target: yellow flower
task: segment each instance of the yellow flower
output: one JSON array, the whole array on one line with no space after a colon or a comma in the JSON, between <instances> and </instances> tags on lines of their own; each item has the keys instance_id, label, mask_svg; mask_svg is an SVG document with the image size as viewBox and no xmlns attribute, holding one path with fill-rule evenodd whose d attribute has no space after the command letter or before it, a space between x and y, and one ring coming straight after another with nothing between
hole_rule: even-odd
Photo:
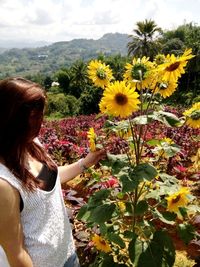
<instances>
[{"instance_id":1,"label":"yellow flower","mask_svg":"<svg viewBox=\"0 0 200 267\"><path fill-rule=\"evenodd\" d=\"M116 132L118 137L125 139L129 139L132 135L131 129L129 128L125 128L127 129L123 129L119 130Z\"/></svg>"},{"instance_id":2,"label":"yellow flower","mask_svg":"<svg viewBox=\"0 0 200 267\"><path fill-rule=\"evenodd\" d=\"M120 211L123 212L126 210L126 206L124 202L120 201L117 203L117 204L119 208Z\"/></svg>"},{"instance_id":3,"label":"yellow flower","mask_svg":"<svg viewBox=\"0 0 200 267\"><path fill-rule=\"evenodd\" d=\"M156 55L156 56L154 60L155 64L158 65L163 64L164 63L166 59L165 60L165 55L163 54L160 54Z\"/></svg>"},{"instance_id":4,"label":"yellow flower","mask_svg":"<svg viewBox=\"0 0 200 267\"><path fill-rule=\"evenodd\" d=\"M91 152L97 151L96 150L96 135L94 131L94 130L93 126L92 129L91 127L87 133L87 136L89 140L89 147Z\"/></svg>"},{"instance_id":5,"label":"yellow flower","mask_svg":"<svg viewBox=\"0 0 200 267\"><path fill-rule=\"evenodd\" d=\"M185 207L188 203L189 201L188 196L190 193L189 189L186 187L182 187L179 191L167 197L166 196L167 204L167 210L171 212L175 212L175 213L179 211L179 207Z\"/></svg>"},{"instance_id":6,"label":"yellow flower","mask_svg":"<svg viewBox=\"0 0 200 267\"><path fill-rule=\"evenodd\" d=\"M157 85L155 89L155 93L158 93L164 98L168 97L172 95L176 89L178 85L176 82L172 81L168 80L170 81L161 80L160 82L157 82Z\"/></svg>"},{"instance_id":7,"label":"yellow flower","mask_svg":"<svg viewBox=\"0 0 200 267\"><path fill-rule=\"evenodd\" d=\"M130 82L133 87L134 85L134 88L141 89L147 88L151 82L152 78L151 75L151 71L153 68L153 63L149 61L149 58L144 56L142 59L138 58L134 58L132 62L132 64L128 63L125 66L126 70L124 75L124 79L129 82Z\"/></svg>"},{"instance_id":8,"label":"yellow flower","mask_svg":"<svg viewBox=\"0 0 200 267\"><path fill-rule=\"evenodd\" d=\"M100 111L103 113L109 113L107 111L107 107L105 102L102 100L101 100L99 104Z\"/></svg>"},{"instance_id":9,"label":"yellow flower","mask_svg":"<svg viewBox=\"0 0 200 267\"><path fill-rule=\"evenodd\" d=\"M200 128L200 102L198 102L194 104L190 109L187 110L182 114L186 116L186 124L193 128Z\"/></svg>"},{"instance_id":10,"label":"yellow flower","mask_svg":"<svg viewBox=\"0 0 200 267\"><path fill-rule=\"evenodd\" d=\"M174 144L174 142L171 138L165 137L161 140L161 143L165 143L170 145L173 144Z\"/></svg>"},{"instance_id":11,"label":"yellow flower","mask_svg":"<svg viewBox=\"0 0 200 267\"><path fill-rule=\"evenodd\" d=\"M140 102L138 98L139 96L137 92L132 88L130 84L126 85L124 81L117 81L113 83L112 83L105 89L103 93L103 97L100 103L100 108L105 105L106 106L106 110L109 114L123 118L130 116L134 111L138 110L138 106Z\"/></svg>"},{"instance_id":12,"label":"yellow flower","mask_svg":"<svg viewBox=\"0 0 200 267\"><path fill-rule=\"evenodd\" d=\"M191 160L193 163L192 169L193 167L196 172L200 171L200 148L199 148L196 154L197 155L195 155L191 157Z\"/></svg>"},{"instance_id":13,"label":"yellow flower","mask_svg":"<svg viewBox=\"0 0 200 267\"><path fill-rule=\"evenodd\" d=\"M89 77L93 82L95 86L100 87L103 89L108 85L113 78L112 73L112 71L109 66L102 62L97 60L94 60L90 62L88 66L88 73Z\"/></svg>"},{"instance_id":14,"label":"yellow flower","mask_svg":"<svg viewBox=\"0 0 200 267\"><path fill-rule=\"evenodd\" d=\"M94 245L97 249L107 253L111 251L111 248L107 241L100 236L96 234L92 237L92 240L94 244Z\"/></svg>"},{"instance_id":15,"label":"yellow flower","mask_svg":"<svg viewBox=\"0 0 200 267\"><path fill-rule=\"evenodd\" d=\"M170 55L168 54L166 57L166 62L158 66L161 71L160 75L162 76L163 80L172 81L172 82L176 82L179 77L184 73L185 73L184 67L187 65L188 60L194 57L195 56L190 53L192 53L192 49L186 49L183 55L181 56L176 57L174 54Z\"/></svg>"}]
</instances>

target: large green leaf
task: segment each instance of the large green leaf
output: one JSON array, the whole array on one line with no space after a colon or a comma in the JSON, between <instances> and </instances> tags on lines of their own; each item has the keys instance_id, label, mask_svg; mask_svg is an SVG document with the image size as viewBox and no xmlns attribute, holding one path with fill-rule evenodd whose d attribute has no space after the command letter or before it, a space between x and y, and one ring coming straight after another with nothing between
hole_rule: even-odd
<instances>
[{"instance_id":1,"label":"large green leaf","mask_svg":"<svg viewBox=\"0 0 200 267\"><path fill-rule=\"evenodd\" d=\"M157 170L151 165L147 163L142 163L140 164L133 169L133 174L131 178L134 179L138 179L140 181L143 179L150 181L154 178L155 178L157 174Z\"/></svg>"},{"instance_id":2,"label":"large green leaf","mask_svg":"<svg viewBox=\"0 0 200 267\"><path fill-rule=\"evenodd\" d=\"M77 218L78 220L87 221L87 219L88 219L90 215L90 211L88 211L88 207L87 204L83 206L82 206L78 213Z\"/></svg>"},{"instance_id":3,"label":"large green leaf","mask_svg":"<svg viewBox=\"0 0 200 267\"><path fill-rule=\"evenodd\" d=\"M132 118L132 123L134 124L141 125L145 125L152 121L152 119L150 115L141 115L139 116L138 116L133 119Z\"/></svg>"},{"instance_id":4,"label":"large green leaf","mask_svg":"<svg viewBox=\"0 0 200 267\"><path fill-rule=\"evenodd\" d=\"M192 224L183 223L178 225L178 233L181 239L183 240L186 245L188 245L189 242L193 239L194 239L195 235L195 230L194 226L190 225Z\"/></svg>"},{"instance_id":5,"label":"large green leaf","mask_svg":"<svg viewBox=\"0 0 200 267\"><path fill-rule=\"evenodd\" d=\"M127 166L128 164L128 158L126 154L115 155L108 153L107 156L107 160L104 160L100 162L102 163L100 164L105 165L109 167L112 167L112 174L115 175L119 173L122 169L123 168Z\"/></svg>"},{"instance_id":6,"label":"large green leaf","mask_svg":"<svg viewBox=\"0 0 200 267\"><path fill-rule=\"evenodd\" d=\"M146 266L151 267L164 267L162 266L168 267L172 267L174 263L175 259L175 249L172 241L168 234L164 231L156 231L154 234L153 239L149 243L147 248L143 251L139 257L136 267L142 267Z\"/></svg>"},{"instance_id":7,"label":"large green leaf","mask_svg":"<svg viewBox=\"0 0 200 267\"><path fill-rule=\"evenodd\" d=\"M160 212L156 209L155 208L154 216L159 218L159 220L165 223L170 225L174 225L175 224L175 220L177 216L175 213L172 213L167 211L162 213Z\"/></svg>"},{"instance_id":8,"label":"large green leaf","mask_svg":"<svg viewBox=\"0 0 200 267\"><path fill-rule=\"evenodd\" d=\"M125 248L125 244L122 238L117 234L113 233L109 233L107 236L109 241L110 241L118 245L122 248Z\"/></svg>"},{"instance_id":9,"label":"large green leaf","mask_svg":"<svg viewBox=\"0 0 200 267\"><path fill-rule=\"evenodd\" d=\"M175 114L168 112L166 112L161 110L159 111L154 111L153 116L152 114L153 119L157 120L163 123L167 126L170 127L181 126L183 123L184 122L175 115Z\"/></svg>"},{"instance_id":10,"label":"large green leaf","mask_svg":"<svg viewBox=\"0 0 200 267\"><path fill-rule=\"evenodd\" d=\"M139 180L135 179L136 180L131 180L129 175L124 173L124 174L119 177L122 184L122 191L123 193L127 192L131 192L138 186L139 182Z\"/></svg>"},{"instance_id":11,"label":"large green leaf","mask_svg":"<svg viewBox=\"0 0 200 267\"><path fill-rule=\"evenodd\" d=\"M91 211L90 218L89 216L89 221L96 222L94 223L100 224L105 222L111 219L112 217L112 215L115 209L115 204L105 204L101 205L92 210Z\"/></svg>"},{"instance_id":12,"label":"large green leaf","mask_svg":"<svg viewBox=\"0 0 200 267\"><path fill-rule=\"evenodd\" d=\"M137 263L139 258L141 254L144 250L145 246L144 242L142 242L139 238L138 239L136 234L135 233L132 239L129 244L128 249L130 259L132 263Z\"/></svg>"},{"instance_id":13,"label":"large green leaf","mask_svg":"<svg viewBox=\"0 0 200 267\"><path fill-rule=\"evenodd\" d=\"M107 199L110 194L110 190L108 189L103 189L99 191L94 193L89 199L88 202L88 209L94 208L100 205L101 203L102 205L102 201Z\"/></svg>"},{"instance_id":14,"label":"large green leaf","mask_svg":"<svg viewBox=\"0 0 200 267\"><path fill-rule=\"evenodd\" d=\"M139 201L136 207L135 212L136 215L141 215L145 213L148 209L148 203L144 200L140 200L142 201Z\"/></svg>"}]
</instances>

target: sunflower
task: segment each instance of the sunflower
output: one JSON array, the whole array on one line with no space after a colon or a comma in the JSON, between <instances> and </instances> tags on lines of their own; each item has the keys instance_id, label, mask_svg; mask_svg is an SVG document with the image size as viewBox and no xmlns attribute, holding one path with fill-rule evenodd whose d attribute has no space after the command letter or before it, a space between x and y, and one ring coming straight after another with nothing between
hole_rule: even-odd
<instances>
[{"instance_id":1,"label":"sunflower","mask_svg":"<svg viewBox=\"0 0 200 267\"><path fill-rule=\"evenodd\" d=\"M158 54L157 56L156 54L154 61L156 65L159 65L165 63L166 58L164 54Z\"/></svg>"},{"instance_id":2,"label":"sunflower","mask_svg":"<svg viewBox=\"0 0 200 267\"><path fill-rule=\"evenodd\" d=\"M184 69L187 64L188 60L194 57L195 56L190 53L192 53L192 49L186 49L182 56L180 56L176 57L174 54L170 55L168 54L166 57L166 62L158 66L161 71L161 75L164 80L176 82L179 77L184 73L185 73L185 69Z\"/></svg>"},{"instance_id":3,"label":"sunflower","mask_svg":"<svg viewBox=\"0 0 200 267\"><path fill-rule=\"evenodd\" d=\"M200 128L200 102L198 102L194 104L190 109L187 110L182 114L186 116L186 124L193 128Z\"/></svg>"},{"instance_id":4,"label":"sunflower","mask_svg":"<svg viewBox=\"0 0 200 267\"><path fill-rule=\"evenodd\" d=\"M184 207L188 204L189 200L188 197L190 193L189 189L186 187L182 187L180 190L171 195L167 197L166 196L167 204L167 210L171 212L178 212L180 207Z\"/></svg>"},{"instance_id":5,"label":"sunflower","mask_svg":"<svg viewBox=\"0 0 200 267\"><path fill-rule=\"evenodd\" d=\"M115 116L119 116L123 118L130 116L133 112L137 110L140 103L139 98L138 100L139 95L132 87L131 89L131 84L126 85L125 81L114 81L116 82L110 84L104 91L103 93L103 97L100 103L100 110L102 106L106 106L106 112L111 115Z\"/></svg>"},{"instance_id":6,"label":"sunflower","mask_svg":"<svg viewBox=\"0 0 200 267\"><path fill-rule=\"evenodd\" d=\"M96 150L96 136L93 126L92 129L91 127L87 133L87 136L89 140L89 147L91 152L95 152Z\"/></svg>"},{"instance_id":7,"label":"sunflower","mask_svg":"<svg viewBox=\"0 0 200 267\"><path fill-rule=\"evenodd\" d=\"M159 93L163 98L166 98L172 95L175 91L178 85L176 82L172 81L166 81L162 79L163 80L158 81L155 89L155 93Z\"/></svg>"},{"instance_id":8,"label":"sunflower","mask_svg":"<svg viewBox=\"0 0 200 267\"><path fill-rule=\"evenodd\" d=\"M97 60L94 60L90 62L88 66L88 73L89 77L93 82L95 86L100 87L103 89L108 85L113 78L112 71L109 66L102 62Z\"/></svg>"},{"instance_id":9,"label":"sunflower","mask_svg":"<svg viewBox=\"0 0 200 267\"><path fill-rule=\"evenodd\" d=\"M111 251L111 248L107 241L100 236L96 234L94 234L93 238L92 236L92 240L93 242L95 247L99 250L107 253Z\"/></svg>"},{"instance_id":10,"label":"sunflower","mask_svg":"<svg viewBox=\"0 0 200 267\"><path fill-rule=\"evenodd\" d=\"M152 79L150 73L151 75L151 69L152 71L154 65L153 63L149 61L149 58L144 56L142 59L138 58L134 58L132 62L132 64L128 63L125 66L126 70L124 75L124 79L129 82L130 82L132 86L136 87L138 89L143 89L148 87L151 82Z\"/></svg>"},{"instance_id":11,"label":"sunflower","mask_svg":"<svg viewBox=\"0 0 200 267\"><path fill-rule=\"evenodd\" d=\"M101 112L105 114L108 113L107 108L107 106L104 100L102 98L99 104L99 108Z\"/></svg>"}]
</instances>

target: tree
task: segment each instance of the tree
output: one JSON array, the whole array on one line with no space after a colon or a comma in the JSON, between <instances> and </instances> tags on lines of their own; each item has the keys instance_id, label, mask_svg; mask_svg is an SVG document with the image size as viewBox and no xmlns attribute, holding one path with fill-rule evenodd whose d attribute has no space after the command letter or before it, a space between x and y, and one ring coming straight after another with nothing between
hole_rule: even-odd
<instances>
[{"instance_id":1,"label":"tree","mask_svg":"<svg viewBox=\"0 0 200 267\"><path fill-rule=\"evenodd\" d=\"M112 55L104 59L105 63L109 65L111 68L113 72L113 75L115 79L120 81L123 80L123 76L125 69L125 65L127 61L127 59L126 57L122 57L121 54L116 54L118 55Z\"/></svg>"},{"instance_id":2,"label":"tree","mask_svg":"<svg viewBox=\"0 0 200 267\"><path fill-rule=\"evenodd\" d=\"M69 90L70 78L71 80L70 74L68 69L64 70L60 69L62 70L59 70L57 73L56 71L55 78L59 84L59 86L62 90L64 93L69 94Z\"/></svg>"},{"instance_id":3,"label":"tree","mask_svg":"<svg viewBox=\"0 0 200 267\"><path fill-rule=\"evenodd\" d=\"M128 55L132 55L140 57L144 56L148 56L151 59L157 54L160 48L160 44L158 40L156 34L160 34L162 33L162 29L156 25L156 23L152 20L147 20L147 19L144 21L136 22L137 28L133 30L134 34L135 35L131 35L128 37L132 38L132 41L128 42L127 46L128 50Z\"/></svg>"},{"instance_id":4,"label":"tree","mask_svg":"<svg viewBox=\"0 0 200 267\"><path fill-rule=\"evenodd\" d=\"M71 75L70 92L70 94L75 96L75 97L79 98L81 94L84 90L86 86L88 81L87 74L87 67L85 63L81 60L77 60L71 67L70 69Z\"/></svg>"}]
</instances>

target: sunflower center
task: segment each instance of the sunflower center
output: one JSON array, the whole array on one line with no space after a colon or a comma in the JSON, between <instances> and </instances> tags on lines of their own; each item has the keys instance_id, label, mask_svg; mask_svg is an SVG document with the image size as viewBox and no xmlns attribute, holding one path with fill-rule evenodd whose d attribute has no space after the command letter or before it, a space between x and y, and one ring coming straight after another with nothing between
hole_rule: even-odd
<instances>
[{"instance_id":1,"label":"sunflower center","mask_svg":"<svg viewBox=\"0 0 200 267\"><path fill-rule=\"evenodd\" d=\"M106 73L104 69L102 68L98 68L96 74L98 77L99 78L103 80L104 79L106 79Z\"/></svg>"},{"instance_id":2,"label":"sunflower center","mask_svg":"<svg viewBox=\"0 0 200 267\"><path fill-rule=\"evenodd\" d=\"M165 62L165 56L161 54L160 54L156 56L155 60L156 64L160 65L161 64Z\"/></svg>"},{"instance_id":3,"label":"sunflower center","mask_svg":"<svg viewBox=\"0 0 200 267\"><path fill-rule=\"evenodd\" d=\"M172 72L173 71L174 71L179 67L180 63L181 62L176 62L172 64L169 65L171 66L166 67L166 71Z\"/></svg>"},{"instance_id":4,"label":"sunflower center","mask_svg":"<svg viewBox=\"0 0 200 267\"><path fill-rule=\"evenodd\" d=\"M133 66L131 72L132 78L136 80L142 80L144 79L147 72L147 67L143 64L138 63L134 65Z\"/></svg>"},{"instance_id":5,"label":"sunflower center","mask_svg":"<svg viewBox=\"0 0 200 267\"><path fill-rule=\"evenodd\" d=\"M197 120L200 119L200 111L198 110L196 110L192 112L190 116L193 120Z\"/></svg>"},{"instance_id":6,"label":"sunflower center","mask_svg":"<svg viewBox=\"0 0 200 267\"><path fill-rule=\"evenodd\" d=\"M161 82L161 84L160 82L158 86L160 90L164 90L167 89L168 85L167 83Z\"/></svg>"},{"instance_id":7,"label":"sunflower center","mask_svg":"<svg viewBox=\"0 0 200 267\"><path fill-rule=\"evenodd\" d=\"M128 100L127 96L121 93L118 93L117 95L116 93L115 100L117 104L122 106L126 104L128 101Z\"/></svg>"},{"instance_id":8,"label":"sunflower center","mask_svg":"<svg viewBox=\"0 0 200 267\"><path fill-rule=\"evenodd\" d=\"M180 194L178 195L172 199L172 203L174 204L178 202L179 201L181 197Z\"/></svg>"}]
</instances>

